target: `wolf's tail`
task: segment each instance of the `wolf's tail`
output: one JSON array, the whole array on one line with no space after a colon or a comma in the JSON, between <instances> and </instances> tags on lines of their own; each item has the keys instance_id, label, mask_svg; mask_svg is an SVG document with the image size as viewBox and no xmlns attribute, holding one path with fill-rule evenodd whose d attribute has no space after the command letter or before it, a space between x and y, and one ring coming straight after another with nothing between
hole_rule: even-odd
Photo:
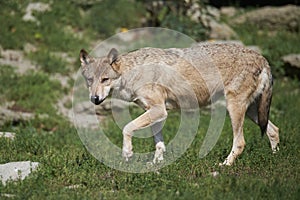
<instances>
[{"instance_id":1,"label":"wolf's tail","mask_svg":"<svg viewBox=\"0 0 300 200\"><path fill-rule=\"evenodd\" d=\"M260 84L263 84L263 89L257 103L258 103L257 112L258 110L258 124L260 127L262 135L266 132L268 124L270 107L272 99L272 95L273 79L271 73L268 73L268 78L267 78Z\"/></svg>"}]
</instances>

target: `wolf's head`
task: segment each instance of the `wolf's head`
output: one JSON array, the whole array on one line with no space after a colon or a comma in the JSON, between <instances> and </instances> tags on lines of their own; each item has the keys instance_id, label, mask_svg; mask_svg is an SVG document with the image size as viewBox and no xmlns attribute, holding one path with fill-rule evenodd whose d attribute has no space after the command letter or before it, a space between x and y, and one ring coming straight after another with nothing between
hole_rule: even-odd
<instances>
[{"instance_id":1,"label":"wolf's head","mask_svg":"<svg viewBox=\"0 0 300 200\"><path fill-rule=\"evenodd\" d=\"M90 94L90 98L93 103L97 105L103 102L110 92L114 84L120 76L113 64L116 60L118 56L118 51L113 48L106 57L96 58L90 56L83 48L80 52L80 57L82 74L86 81Z\"/></svg>"}]
</instances>

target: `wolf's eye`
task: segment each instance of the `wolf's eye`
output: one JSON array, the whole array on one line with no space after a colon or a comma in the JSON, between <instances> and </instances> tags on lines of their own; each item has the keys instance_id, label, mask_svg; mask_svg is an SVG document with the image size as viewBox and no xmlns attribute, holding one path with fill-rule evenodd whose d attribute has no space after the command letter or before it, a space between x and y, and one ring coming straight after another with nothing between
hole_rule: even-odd
<instances>
[{"instance_id":1,"label":"wolf's eye","mask_svg":"<svg viewBox=\"0 0 300 200\"><path fill-rule=\"evenodd\" d=\"M101 83L104 83L108 81L110 79L108 78L103 78L102 80L101 78Z\"/></svg>"},{"instance_id":2,"label":"wolf's eye","mask_svg":"<svg viewBox=\"0 0 300 200\"><path fill-rule=\"evenodd\" d=\"M87 81L88 83L92 83L93 82L93 78L88 78Z\"/></svg>"}]
</instances>

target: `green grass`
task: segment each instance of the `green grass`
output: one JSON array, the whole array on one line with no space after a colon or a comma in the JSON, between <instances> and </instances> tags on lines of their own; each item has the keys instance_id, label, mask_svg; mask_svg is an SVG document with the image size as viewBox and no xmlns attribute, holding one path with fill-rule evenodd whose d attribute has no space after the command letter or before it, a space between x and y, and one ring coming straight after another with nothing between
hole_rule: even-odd
<instances>
[{"instance_id":1,"label":"green grass","mask_svg":"<svg viewBox=\"0 0 300 200\"><path fill-rule=\"evenodd\" d=\"M292 33L285 30L281 30L276 32L270 32L266 30L259 30L256 26L247 24L237 26L233 28L237 33L242 41L247 45L255 45L259 46L262 50L262 54L267 58L272 68L274 76L281 76L285 74L285 71L283 67L283 63L280 57L290 54L296 54L300 53L300 32L296 32Z\"/></svg>"},{"instance_id":2,"label":"green grass","mask_svg":"<svg viewBox=\"0 0 300 200\"><path fill-rule=\"evenodd\" d=\"M112 3L111 1L107 0L103 0L102 2L95 5L91 8L85 22L89 26L94 30L98 32L102 38L107 38L114 35L118 28L124 28L131 29L139 27L142 25L141 16L142 18L145 12L146 12L144 7L140 3L132 1L124 0L116 0Z\"/></svg>"},{"instance_id":3,"label":"green grass","mask_svg":"<svg viewBox=\"0 0 300 200\"><path fill-rule=\"evenodd\" d=\"M49 51L40 51L32 53L29 56L33 62L35 62L40 65L40 70L50 74L53 73L59 73L65 75L67 75L70 71L71 70L67 68L67 62L56 56L52 55L51 54Z\"/></svg>"},{"instance_id":4,"label":"green grass","mask_svg":"<svg viewBox=\"0 0 300 200\"><path fill-rule=\"evenodd\" d=\"M227 118L222 134L217 144L207 157L199 160L198 153L203 140L207 125L201 126L193 143L186 153L174 163L155 172L139 174L126 173L109 168L91 156L82 144L75 129L71 127L60 129L51 134L39 131L31 126L17 127L6 127L17 132L17 137L13 142L1 138L0 163L21 160L29 160L41 162L40 169L21 182L10 183L5 187L0 185L1 193L15 194L17 199L71 199L158 199L197 199L201 198L210 199L220 198L225 199L297 199L300 190L299 181L300 164L298 159L300 138L299 134L300 128L298 121L300 110L296 105L300 105L298 82L284 79L276 79L275 84L273 103L271 113L271 119L281 130L280 134L281 142L280 150L276 155L272 154L266 135L262 139L258 127L246 119L245 134L247 145L243 154L232 167L219 167L218 163L226 157L230 150L232 142L230 122ZM116 143L120 145L122 140L120 130L112 124L108 123L106 134ZM171 113L164 132L167 143L175 130L172 125L177 119L177 113ZM146 143L140 141L145 139L134 139L134 147L138 152L142 149L154 149L151 139ZM205 125L209 120L209 116L204 115L202 120ZM220 172L216 178L210 174L214 171ZM72 189L66 187L79 184L78 188Z\"/></svg>"},{"instance_id":5,"label":"green grass","mask_svg":"<svg viewBox=\"0 0 300 200\"><path fill-rule=\"evenodd\" d=\"M60 97L61 87L60 83L57 81L50 81L48 76L44 74L40 73L35 73L29 72L23 76L16 74L11 67L7 66L1 66L0 70L1 70L0 82L2 83L0 87L1 94L0 97L9 101L14 101L17 107L24 110L40 112L47 111L52 112L48 110L51 105L56 102L59 97ZM7 88L11 88L8 91Z\"/></svg>"},{"instance_id":6,"label":"green grass","mask_svg":"<svg viewBox=\"0 0 300 200\"><path fill-rule=\"evenodd\" d=\"M75 70L66 68L66 62L59 58L50 54L54 52L63 52L67 53L72 57L78 57L79 50L87 46L92 37L95 37L90 27L86 27L84 20L86 19L80 15L81 8L70 1L53 1L50 3L51 11L47 11L43 13L34 12L33 15L39 22L25 22L21 19L25 13L26 6L31 1L10 0L12 1L4 1L0 3L1 10L0 23L3 28L0 29L0 43L3 49L18 49L23 50L25 44L29 43L36 46L38 51L24 55L41 66L41 70L48 73L60 73L65 75ZM80 33L84 33L86 37L79 37ZM69 10L66 12L66 7Z\"/></svg>"},{"instance_id":7,"label":"green grass","mask_svg":"<svg viewBox=\"0 0 300 200\"><path fill-rule=\"evenodd\" d=\"M8 66L1 66L0 69L1 74L0 79L0 100L3 102L8 101L13 102L12 109L18 111L36 113L36 119L32 121L30 125L36 127L40 127L46 130L50 130L60 125L64 125L66 121L63 117L58 114L54 106L58 99L62 97L64 91L60 83L57 81L50 80L48 75L39 72L35 72L29 71L24 75L20 75L15 73L12 67ZM45 114L49 116L45 118L39 116L39 114Z\"/></svg>"},{"instance_id":8,"label":"green grass","mask_svg":"<svg viewBox=\"0 0 300 200\"><path fill-rule=\"evenodd\" d=\"M54 1L50 4L51 10L43 13L33 13L33 14L39 22L39 24L35 22L26 22L22 21L22 18L25 13L26 6L30 1L11 0L13 1L5 1L0 3L2 12L0 19L0 21L3 27L0 31L1 36L0 39L0 43L3 48L22 49L25 43L29 42L42 48L45 48L51 51L73 51L78 45L78 38L76 39L72 34L65 31L68 26L75 29L74 32L77 30L82 30L84 27L83 20L79 14L80 9L70 2L66 1L62 2L58 1ZM68 7L68 12L64 11Z\"/></svg>"}]
</instances>

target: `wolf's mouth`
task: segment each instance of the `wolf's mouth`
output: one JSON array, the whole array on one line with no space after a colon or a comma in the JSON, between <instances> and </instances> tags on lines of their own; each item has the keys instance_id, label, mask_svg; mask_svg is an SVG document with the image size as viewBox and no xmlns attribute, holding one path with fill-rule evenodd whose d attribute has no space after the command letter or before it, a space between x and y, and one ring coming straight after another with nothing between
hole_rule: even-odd
<instances>
[{"instance_id":1,"label":"wolf's mouth","mask_svg":"<svg viewBox=\"0 0 300 200\"><path fill-rule=\"evenodd\" d=\"M95 104L96 105L98 105L102 103L105 99L106 98L100 99L98 95L94 96L91 96L91 102Z\"/></svg>"}]
</instances>

